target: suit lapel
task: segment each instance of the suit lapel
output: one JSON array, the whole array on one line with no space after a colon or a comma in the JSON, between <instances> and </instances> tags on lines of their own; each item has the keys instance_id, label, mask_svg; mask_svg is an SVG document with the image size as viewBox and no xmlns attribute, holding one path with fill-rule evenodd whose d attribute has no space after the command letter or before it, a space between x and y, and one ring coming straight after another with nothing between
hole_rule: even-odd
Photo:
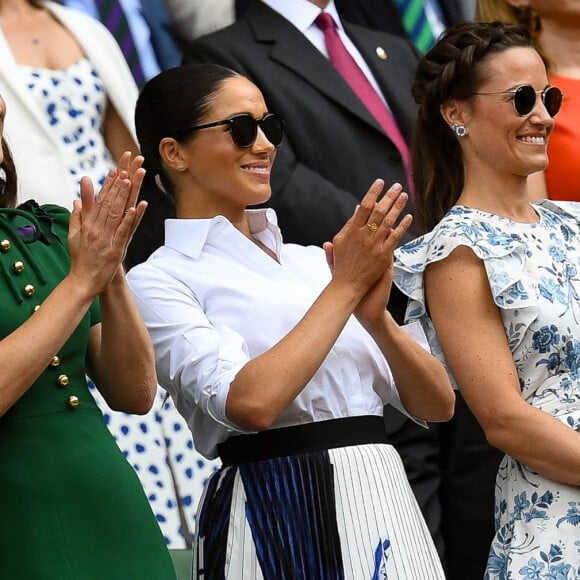
<instances>
[{"instance_id":1,"label":"suit lapel","mask_svg":"<svg viewBox=\"0 0 580 580\"><path fill-rule=\"evenodd\" d=\"M282 65L315 88L321 93L379 131L385 133L380 126L343 78L327 59L305 38L302 33L281 16L267 6L260 2L256 2L249 8L246 18L258 43L271 45L269 56L274 61Z\"/></svg>"},{"instance_id":2,"label":"suit lapel","mask_svg":"<svg viewBox=\"0 0 580 580\"><path fill-rule=\"evenodd\" d=\"M405 139L409 144L414 130L414 123L416 106L411 95L405 91L401 91L401 79L413 75L415 71L409 71L409 58L405 58L404 62L401 61L401 38L391 37L379 32L349 24L343 23L346 31L352 41L357 47L373 74L382 93L390 108ZM417 50L409 43L409 47L417 56L417 63L419 57Z\"/></svg>"}]
</instances>

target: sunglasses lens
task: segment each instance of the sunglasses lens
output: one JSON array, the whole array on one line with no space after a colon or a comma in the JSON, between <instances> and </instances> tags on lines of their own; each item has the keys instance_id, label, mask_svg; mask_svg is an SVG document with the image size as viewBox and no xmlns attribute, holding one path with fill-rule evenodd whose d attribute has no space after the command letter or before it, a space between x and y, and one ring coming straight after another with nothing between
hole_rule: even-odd
<instances>
[{"instance_id":1,"label":"sunglasses lens","mask_svg":"<svg viewBox=\"0 0 580 580\"><path fill-rule=\"evenodd\" d=\"M550 87L543 93L543 99L544 105L549 115L553 118L559 111L561 106L562 100L562 93L559 88L555 87Z\"/></svg>"},{"instance_id":2,"label":"sunglasses lens","mask_svg":"<svg viewBox=\"0 0 580 580\"><path fill-rule=\"evenodd\" d=\"M514 106L519 116L524 116L530 113L534 107L536 100L536 93L533 87L529 85L518 87L514 94Z\"/></svg>"},{"instance_id":3,"label":"sunglasses lens","mask_svg":"<svg viewBox=\"0 0 580 580\"><path fill-rule=\"evenodd\" d=\"M284 138L284 125L282 119L273 114L268 114L261 121L260 125L266 137L270 142L270 143L276 147L280 146Z\"/></svg>"},{"instance_id":4,"label":"sunglasses lens","mask_svg":"<svg viewBox=\"0 0 580 580\"><path fill-rule=\"evenodd\" d=\"M254 118L249 115L241 115L231 118L229 126L232 138L237 145L243 148L251 147L255 141L257 136L257 123Z\"/></svg>"}]
</instances>

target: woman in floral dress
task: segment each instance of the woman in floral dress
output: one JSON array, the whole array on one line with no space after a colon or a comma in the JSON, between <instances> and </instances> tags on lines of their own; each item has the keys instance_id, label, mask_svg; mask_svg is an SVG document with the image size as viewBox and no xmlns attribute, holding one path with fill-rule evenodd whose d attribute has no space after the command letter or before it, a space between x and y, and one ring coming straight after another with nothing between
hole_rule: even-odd
<instances>
[{"instance_id":1,"label":"woman in floral dress","mask_svg":"<svg viewBox=\"0 0 580 580\"><path fill-rule=\"evenodd\" d=\"M417 214L427 234L398 250L395 282L410 297L407 318L422 321L433 346L444 358L458 386L485 431L488 441L505 452L496 480L496 533L491 546L485 577L489 579L580 579L580 208L572 202L529 204L527 176L545 169L548 162L546 148L562 98L560 90L550 86L543 63L524 28L515 25L470 23L449 30L419 64L413 93L420 107L414 152Z\"/></svg>"}]
</instances>

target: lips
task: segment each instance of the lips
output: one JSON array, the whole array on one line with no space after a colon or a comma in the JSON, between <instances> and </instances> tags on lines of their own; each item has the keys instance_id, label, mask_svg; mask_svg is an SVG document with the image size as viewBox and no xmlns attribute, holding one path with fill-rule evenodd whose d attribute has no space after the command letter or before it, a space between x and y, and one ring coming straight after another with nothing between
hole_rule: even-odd
<instances>
[{"instance_id":1,"label":"lips","mask_svg":"<svg viewBox=\"0 0 580 580\"><path fill-rule=\"evenodd\" d=\"M255 162L251 163L245 164L241 166L242 170L252 173L263 175L268 175L270 171L270 164L266 162Z\"/></svg>"}]
</instances>

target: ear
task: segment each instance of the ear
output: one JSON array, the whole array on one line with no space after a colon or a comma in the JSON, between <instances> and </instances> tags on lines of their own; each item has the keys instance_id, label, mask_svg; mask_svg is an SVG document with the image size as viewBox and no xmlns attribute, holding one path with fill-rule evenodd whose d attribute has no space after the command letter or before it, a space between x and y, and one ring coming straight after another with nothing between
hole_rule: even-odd
<instances>
[{"instance_id":1,"label":"ear","mask_svg":"<svg viewBox=\"0 0 580 580\"><path fill-rule=\"evenodd\" d=\"M167 168L176 171L182 171L186 168L187 163L184 157L181 145L174 138L166 137L160 141L158 150L162 161Z\"/></svg>"},{"instance_id":2,"label":"ear","mask_svg":"<svg viewBox=\"0 0 580 580\"><path fill-rule=\"evenodd\" d=\"M464 103L453 99L448 101L447 101L440 106L440 112L445 122L451 127L455 124L467 125L469 121L469 113Z\"/></svg>"}]
</instances>

